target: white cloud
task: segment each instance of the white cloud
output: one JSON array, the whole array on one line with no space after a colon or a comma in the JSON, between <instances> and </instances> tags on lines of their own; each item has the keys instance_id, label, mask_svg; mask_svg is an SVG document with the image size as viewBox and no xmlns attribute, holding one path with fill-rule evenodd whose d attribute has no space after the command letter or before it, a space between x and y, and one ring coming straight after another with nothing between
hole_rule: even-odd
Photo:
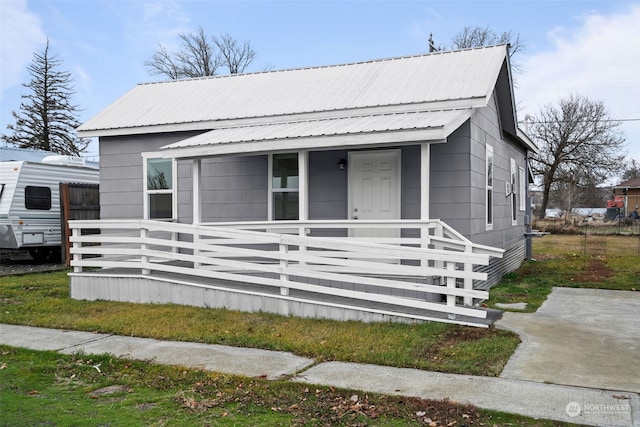
<instances>
[{"instance_id":1,"label":"white cloud","mask_svg":"<svg viewBox=\"0 0 640 427\"><path fill-rule=\"evenodd\" d=\"M623 12L607 15L592 13L581 18L578 28L556 28L547 34L550 48L530 55L522 61L524 72L517 77L518 83L516 94L523 108L523 113L536 114L540 109L549 104L555 104L560 99L572 93L584 95L594 100L602 100L614 119L640 119L640 25L640 5L633 5ZM623 122L623 130L627 138L628 150L632 157L640 159L640 121Z\"/></svg>"},{"instance_id":2,"label":"white cloud","mask_svg":"<svg viewBox=\"0 0 640 427\"><path fill-rule=\"evenodd\" d=\"M125 27L128 39L141 51L155 50L160 43L171 48L173 44L177 43L177 35L182 32L186 32L195 31L195 29L189 29L188 26L190 19L187 13L177 1L169 0L139 3L132 4L136 12L130 15L136 17L136 19L128 19Z\"/></svg>"},{"instance_id":3,"label":"white cloud","mask_svg":"<svg viewBox=\"0 0 640 427\"><path fill-rule=\"evenodd\" d=\"M0 14L0 68L0 87L3 93L8 89L21 84L23 72L32 59L33 53L46 42L46 36L36 15L28 11L26 0L14 0L6 1L2 0Z\"/></svg>"}]
</instances>

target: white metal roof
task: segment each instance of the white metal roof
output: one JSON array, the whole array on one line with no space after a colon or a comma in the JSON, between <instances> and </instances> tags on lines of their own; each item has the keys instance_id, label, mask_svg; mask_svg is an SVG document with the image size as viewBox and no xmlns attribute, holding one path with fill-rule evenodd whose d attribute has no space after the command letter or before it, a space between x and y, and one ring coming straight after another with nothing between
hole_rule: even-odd
<instances>
[{"instance_id":1,"label":"white metal roof","mask_svg":"<svg viewBox=\"0 0 640 427\"><path fill-rule=\"evenodd\" d=\"M457 109L393 113L287 122L220 128L161 147L171 151L170 157L193 157L203 155L203 147L206 147L206 155L265 152L270 151L313 148L318 149L338 146L347 147L376 144L390 144L400 142L430 141L443 142L447 136L465 122L471 116L472 108L461 108Z\"/></svg>"},{"instance_id":2,"label":"white metal roof","mask_svg":"<svg viewBox=\"0 0 640 427\"><path fill-rule=\"evenodd\" d=\"M302 120L301 129L308 126L306 119L320 115L336 117L351 117L348 121L313 123L327 127L353 126L364 121L352 117L364 114L363 110L378 113L404 106L410 106L424 109L426 102L438 109L447 108L476 107L487 102L494 88L501 68L507 56L506 45L455 51L449 51L341 65L162 82L138 85L97 115L78 128L78 134L83 137L144 133L152 131L209 130L214 128L214 135L235 135L231 129L234 125ZM281 131L282 126L259 128L276 133ZM242 130L242 140L249 138L253 128ZM290 134L309 132L292 129L289 123ZM408 120L408 116L397 116L393 120ZM369 125L364 124L357 132L365 132ZM228 128L216 133L215 128Z\"/></svg>"}]
</instances>

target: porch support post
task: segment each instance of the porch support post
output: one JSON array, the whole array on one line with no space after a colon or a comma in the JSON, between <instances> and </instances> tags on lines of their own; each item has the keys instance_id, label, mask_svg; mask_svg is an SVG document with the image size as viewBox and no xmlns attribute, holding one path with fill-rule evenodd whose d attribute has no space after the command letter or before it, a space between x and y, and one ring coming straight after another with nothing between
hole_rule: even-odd
<instances>
[{"instance_id":1,"label":"porch support post","mask_svg":"<svg viewBox=\"0 0 640 427\"><path fill-rule=\"evenodd\" d=\"M192 224L196 225L200 224L202 220L201 209L201 158L192 159ZM194 229L193 240L194 247L193 252L196 257L200 255L200 250L197 248L200 241L198 232ZM200 263L194 260L194 269L200 268Z\"/></svg>"},{"instance_id":2,"label":"porch support post","mask_svg":"<svg viewBox=\"0 0 640 427\"><path fill-rule=\"evenodd\" d=\"M298 216L300 221L304 221L308 220L308 172L308 151L298 151L298 162L299 184L299 214Z\"/></svg>"},{"instance_id":3,"label":"porch support post","mask_svg":"<svg viewBox=\"0 0 640 427\"><path fill-rule=\"evenodd\" d=\"M201 214L201 199L200 201L201 193L201 159L197 158L192 160L192 201L193 217L192 224L198 224L202 221Z\"/></svg>"},{"instance_id":4,"label":"porch support post","mask_svg":"<svg viewBox=\"0 0 640 427\"><path fill-rule=\"evenodd\" d=\"M298 214L299 221L308 221L308 196L309 192L308 167L309 154L308 151L299 151L298 153L299 195L299 216ZM305 223L300 223L298 229L298 236L307 236ZM297 247L301 257L305 257L306 246L302 246ZM299 261L300 267L307 264L303 261Z\"/></svg>"},{"instance_id":5,"label":"porch support post","mask_svg":"<svg viewBox=\"0 0 640 427\"><path fill-rule=\"evenodd\" d=\"M423 222L420 229L421 248L428 248L430 243L429 230L429 225L425 222L429 220L429 197L430 175L430 143L421 143L420 164L420 218ZM425 259L420 262L423 267L428 267L428 261Z\"/></svg>"},{"instance_id":6,"label":"porch support post","mask_svg":"<svg viewBox=\"0 0 640 427\"><path fill-rule=\"evenodd\" d=\"M430 219L429 206L430 169L430 143L421 143L421 150L420 173L420 194L421 198L420 215L421 220L426 220Z\"/></svg>"}]
</instances>

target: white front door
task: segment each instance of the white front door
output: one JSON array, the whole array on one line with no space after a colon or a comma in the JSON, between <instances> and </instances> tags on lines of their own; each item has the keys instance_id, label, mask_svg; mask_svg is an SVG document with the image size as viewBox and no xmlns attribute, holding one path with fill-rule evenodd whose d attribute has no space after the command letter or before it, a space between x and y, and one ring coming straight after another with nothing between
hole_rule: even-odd
<instances>
[{"instance_id":1,"label":"white front door","mask_svg":"<svg viewBox=\"0 0 640 427\"><path fill-rule=\"evenodd\" d=\"M367 220L400 219L401 207L400 180L400 150L385 150L377 151L349 152L349 205L350 219ZM365 229L351 229L350 237L396 237L400 234L398 229L382 229L369 228Z\"/></svg>"}]
</instances>

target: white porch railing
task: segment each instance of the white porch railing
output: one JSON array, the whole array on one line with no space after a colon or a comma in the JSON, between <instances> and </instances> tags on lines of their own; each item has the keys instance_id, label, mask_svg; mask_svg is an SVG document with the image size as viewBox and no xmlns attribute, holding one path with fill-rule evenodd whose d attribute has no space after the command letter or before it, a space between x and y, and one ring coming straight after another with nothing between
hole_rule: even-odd
<instances>
[{"instance_id":1,"label":"white porch railing","mask_svg":"<svg viewBox=\"0 0 640 427\"><path fill-rule=\"evenodd\" d=\"M475 266L488 265L490 257L502 257L503 250L473 243L439 220L355 221L293 221L220 223L195 225L145 220L116 220L84 221L70 221L72 266L76 275L82 274L85 268L119 268L136 269L143 275L170 273L279 288L281 298L291 299L290 290L306 291L311 295L344 297L354 304L380 303L448 314L453 319L456 315L485 318L487 311L474 307L474 303L488 298L488 292L473 289L474 282L487 280L486 273L474 271ZM350 229L395 229L392 237L349 238ZM344 237L319 237L318 234L336 234ZM88 234L89 230L99 230L100 234ZM444 294L446 302L438 302Z\"/></svg>"}]
</instances>

